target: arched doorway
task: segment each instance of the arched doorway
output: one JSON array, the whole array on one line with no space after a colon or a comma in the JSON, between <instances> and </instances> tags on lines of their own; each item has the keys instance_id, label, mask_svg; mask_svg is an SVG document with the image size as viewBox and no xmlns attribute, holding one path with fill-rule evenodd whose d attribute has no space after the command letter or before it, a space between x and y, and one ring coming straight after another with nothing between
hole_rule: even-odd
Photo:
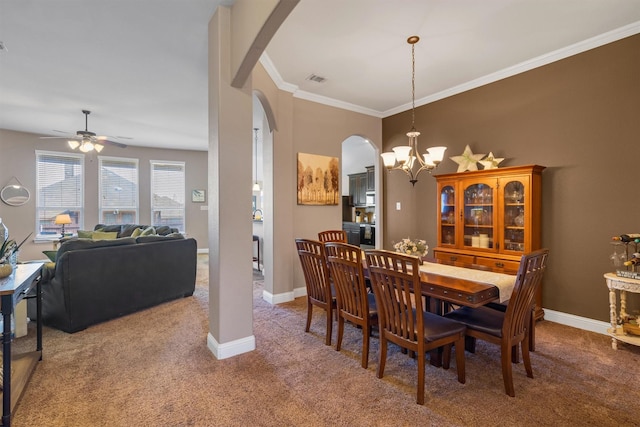
<instances>
[{"instance_id":1,"label":"arched doorway","mask_svg":"<svg viewBox=\"0 0 640 427\"><path fill-rule=\"evenodd\" d=\"M343 205L343 223L354 223L358 226L350 225L351 228L356 227L364 228L361 232L361 237L359 243L362 248L380 247L378 234L382 235L379 229L380 205L380 170L377 149L368 139L359 135L352 135L342 142L342 163L341 170Z\"/></svg>"}]
</instances>

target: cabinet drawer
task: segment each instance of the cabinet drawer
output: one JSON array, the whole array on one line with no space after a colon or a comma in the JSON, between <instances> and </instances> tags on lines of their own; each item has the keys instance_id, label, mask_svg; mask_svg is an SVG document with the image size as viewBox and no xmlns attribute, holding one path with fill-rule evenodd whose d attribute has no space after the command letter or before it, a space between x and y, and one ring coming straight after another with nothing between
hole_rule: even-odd
<instances>
[{"instance_id":1,"label":"cabinet drawer","mask_svg":"<svg viewBox=\"0 0 640 427\"><path fill-rule=\"evenodd\" d=\"M440 252L434 252L435 258L445 263L450 264L456 263L473 264L474 262L474 256L470 255L465 255L448 253Z\"/></svg>"},{"instance_id":2,"label":"cabinet drawer","mask_svg":"<svg viewBox=\"0 0 640 427\"><path fill-rule=\"evenodd\" d=\"M516 274L518 270L519 266L519 262L515 261L510 261L490 258L476 257L475 263L481 265L491 268L492 271L497 272L511 274Z\"/></svg>"}]
</instances>

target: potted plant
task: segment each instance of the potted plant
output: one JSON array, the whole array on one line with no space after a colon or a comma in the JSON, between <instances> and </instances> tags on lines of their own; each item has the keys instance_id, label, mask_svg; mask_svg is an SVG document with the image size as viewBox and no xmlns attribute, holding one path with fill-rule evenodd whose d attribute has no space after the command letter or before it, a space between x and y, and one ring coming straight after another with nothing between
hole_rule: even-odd
<instances>
[{"instance_id":1,"label":"potted plant","mask_svg":"<svg viewBox=\"0 0 640 427\"><path fill-rule=\"evenodd\" d=\"M15 240L7 238L0 247L0 278L9 276L13 272L12 258L26 241L33 233L29 233L29 235L18 245Z\"/></svg>"},{"instance_id":2,"label":"potted plant","mask_svg":"<svg viewBox=\"0 0 640 427\"><path fill-rule=\"evenodd\" d=\"M6 239L0 247L0 278L9 276L12 272L13 268L10 262L11 255L15 252L16 244L15 240Z\"/></svg>"}]
</instances>

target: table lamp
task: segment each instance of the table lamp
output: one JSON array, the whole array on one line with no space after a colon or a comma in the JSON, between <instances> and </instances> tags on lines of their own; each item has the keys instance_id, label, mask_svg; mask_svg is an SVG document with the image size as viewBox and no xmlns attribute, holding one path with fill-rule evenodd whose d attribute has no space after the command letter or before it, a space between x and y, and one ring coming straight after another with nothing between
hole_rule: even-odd
<instances>
[{"instance_id":1,"label":"table lamp","mask_svg":"<svg viewBox=\"0 0 640 427\"><path fill-rule=\"evenodd\" d=\"M62 226L61 234L62 232L61 238L64 238L65 234L65 225L67 224L71 224L72 222L69 214L61 214L56 216L54 223L59 225L63 225Z\"/></svg>"}]
</instances>

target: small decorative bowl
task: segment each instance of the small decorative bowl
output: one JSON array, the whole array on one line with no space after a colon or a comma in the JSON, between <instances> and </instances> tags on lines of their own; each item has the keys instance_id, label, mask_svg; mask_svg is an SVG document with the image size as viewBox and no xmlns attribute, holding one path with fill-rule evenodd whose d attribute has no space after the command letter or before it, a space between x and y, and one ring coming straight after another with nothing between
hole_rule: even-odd
<instances>
[{"instance_id":1,"label":"small decorative bowl","mask_svg":"<svg viewBox=\"0 0 640 427\"><path fill-rule=\"evenodd\" d=\"M9 263L2 263L4 264L0 264L0 278L4 278L9 276L13 273L13 268L11 264Z\"/></svg>"}]
</instances>

